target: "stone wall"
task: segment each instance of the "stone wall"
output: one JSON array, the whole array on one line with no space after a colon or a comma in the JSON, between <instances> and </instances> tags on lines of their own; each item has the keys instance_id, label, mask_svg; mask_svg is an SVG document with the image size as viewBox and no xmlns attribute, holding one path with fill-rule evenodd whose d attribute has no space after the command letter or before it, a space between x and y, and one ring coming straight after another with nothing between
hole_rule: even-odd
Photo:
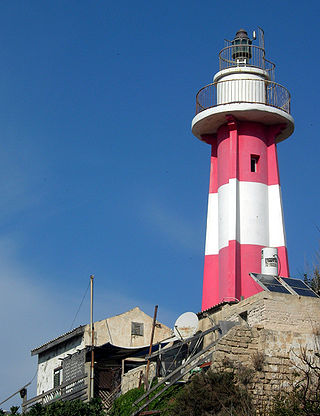
<instances>
[{"instance_id":1,"label":"stone wall","mask_svg":"<svg viewBox=\"0 0 320 416\"><path fill-rule=\"evenodd\" d=\"M269 292L263 291L236 304L231 305L227 304L222 304L201 313L200 329L204 330L217 323L224 320L229 320L241 323L245 322L251 327L254 325L262 325L266 328L273 329L276 327L279 330L293 330L294 326L298 332L312 333L320 327L320 298L302 297L279 293Z\"/></svg>"},{"instance_id":2,"label":"stone wall","mask_svg":"<svg viewBox=\"0 0 320 416\"><path fill-rule=\"evenodd\" d=\"M297 369L303 365L301 358L305 350L310 356L319 350L320 299L314 298L301 298L287 295L262 292L234 306L227 305L201 320L202 329L212 326L212 322L217 323L221 320L238 322L225 336L221 337L212 352L212 367L216 369L226 369L235 368L239 375L245 382L246 387L252 394L255 405L260 411L268 406L270 399L285 389L289 391L297 380ZM204 341L206 345L211 342L214 335Z\"/></svg>"},{"instance_id":3,"label":"stone wall","mask_svg":"<svg viewBox=\"0 0 320 416\"><path fill-rule=\"evenodd\" d=\"M146 364L140 366L129 371L122 376L121 385L121 394L123 394L132 389L135 388L139 387L140 383L144 382L143 381L143 378L146 372ZM149 376L148 378L150 382L155 376L156 372L156 367L155 363L150 363L149 372Z\"/></svg>"}]
</instances>

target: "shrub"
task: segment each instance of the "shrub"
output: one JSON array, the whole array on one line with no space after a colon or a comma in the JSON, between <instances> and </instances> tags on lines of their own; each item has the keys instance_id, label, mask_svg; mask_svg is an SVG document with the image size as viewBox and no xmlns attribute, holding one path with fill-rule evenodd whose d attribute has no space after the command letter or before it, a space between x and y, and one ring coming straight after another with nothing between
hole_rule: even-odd
<instances>
[{"instance_id":1,"label":"shrub","mask_svg":"<svg viewBox=\"0 0 320 416\"><path fill-rule=\"evenodd\" d=\"M245 416L253 416L255 412L248 392L236 382L235 372L214 372L210 370L206 373L202 373L198 375L194 376L190 384L186 385L184 389L179 392L174 403L171 407L171 416L207 416L211 415L224 416L230 415Z\"/></svg>"},{"instance_id":2,"label":"shrub","mask_svg":"<svg viewBox=\"0 0 320 416\"><path fill-rule=\"evenodd\" d=\"M60 401L55 402L44 406L43 404L37 403L28 410L27 415L30 416L105 416L102 407L102 402L98 399L92 399L89 403L85 403L79 400L69 401L64 402ZM11 407L9 416L18 415L18 407ZM0 415L4 415L4 411L0 411Z\"/></svg>"},{"instance_id":3,"label":"shrub","mask_svg":"<svg viewBox=\"0 0 320 416\"><path fill-rule=\"evenodd\" d=\"M291 391L280 395L275 399L272 410L270 412L270 416L320 416L320 355L318 351L314 352L310 352L305 348L301 348L300 355L296 356L296 360L294 364L296 368L296 379Z\"/></svg>"},{"instance_id":4,"label":"shrub","mask_svg":"<svg viewBox=\"0 0 320 416\"><path fill-rule=\"evenodd\" d=\"M133 403L142 395L145 393L143 384L141 387L133 389L122 395L116 399L111 410L109 414L111 416L130 416L133 411L138 409L138 407L133 407ZM162 394L149 405L149 410L162 410L161 416L171 416L170 409L175 397L177 393L181 388L181 385L173 385ZM157 394L163 387L161 386L149 395L151 397ZM140 406L145 403L145 400L138 404ZM155 380L153 384L154 385L158 382Z\"/></svg>"},{"instance_id":5,"label":"shrub","mask_svg":"<svg viewBox=\"0 0 320 416\"><path fill-rule=\"evenodd\" d=\"M258 351L257 351L251 355L251 358L253 366L256 371L262 371L265 360L265 357L263 353Z\"/></svg>"}]
</instances>

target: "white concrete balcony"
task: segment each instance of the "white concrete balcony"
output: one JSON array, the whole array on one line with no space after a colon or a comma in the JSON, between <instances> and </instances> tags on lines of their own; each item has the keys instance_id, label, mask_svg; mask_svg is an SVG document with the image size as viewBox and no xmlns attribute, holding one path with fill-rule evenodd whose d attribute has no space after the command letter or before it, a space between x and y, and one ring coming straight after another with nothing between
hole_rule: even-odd
<instances>
[{"instance_id":1,"label":"white concrete balcony","mask_svg":"<svg viewBox=\"0 0 320 416\"><path fill-rule=\"evenodd\" d=\"M239 77L235 79L215 82L207 85L198 91L196 98L196 114L207 109L224 104L241 103L249 103L262 104L280 109L290 115L290 93L285 87L272 81L260 79L244 78Z\"/></svg>"},{"instance_id":2,"label":"white concrete balcony","mask_svg":"<svg viewBox=\"0 0 320 416\"><path fill-rule=\"evenodd\" d=\"M214 134L220 126L226 123L226 115L232 114L236 118L240 120L260 122L268 125L283 124L284 127L276 141L280 141L286 138L293 132L294 126L294 121L290 114L290 94L288 90L281 85L267 79L269 77L264 69L260 69L246 66L244 67L234 67L221 70L215 77L215 82L204 87L197 93L196 100L196 115L192 122L192 131L199 139L203 140L202 136L206 134Z\"/></svg>"}]
</instances>

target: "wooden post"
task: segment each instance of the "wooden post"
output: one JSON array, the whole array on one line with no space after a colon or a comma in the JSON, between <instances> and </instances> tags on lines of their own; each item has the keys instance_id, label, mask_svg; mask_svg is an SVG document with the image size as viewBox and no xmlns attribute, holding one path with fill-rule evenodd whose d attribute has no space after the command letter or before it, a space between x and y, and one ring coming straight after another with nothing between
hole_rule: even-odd
<instances>
[{"instance_id":1,"label":"wooden post","mask_svg":"<svg viewBox=\"0 0 320 416\"><path fill-rule=\"evenodd\" d=\"M156 319L157 315L158 305L156 305L154 310L154 314L152 327L151 336L150 342L149 353L148 355L150 356L152 352L152 348L153 344L154 334L156 323ZM148 380L150 363L150 359L149 358L147 362L146 373L146 389L148 389L148 384L149 384Z\"/></svg>"},{"instance_id":2,"label":"wooden post","mask_svg":"<svg viewBox=\"0 0 320 416\"><path fill-rule=\"evenodd\" d=\"M22 414L24 414L26 412L27 408L26 409L27 395L27 390L28 389L24 388L20 390L20 396L22 399Z\"/></svg>"},{"instance_id":3,"label":"wooden post","mask_svg":"<svg viewBox=\"0 0 320 416\"><path fill-rule=\"evenodd\" d=\"M90 316L91 336L91 357L90 378L90 395L89 399L92 399L94 396L94 334L93 313L93 285L94 275L91 275L90 278Z\"/></svg>"}]
</instances>

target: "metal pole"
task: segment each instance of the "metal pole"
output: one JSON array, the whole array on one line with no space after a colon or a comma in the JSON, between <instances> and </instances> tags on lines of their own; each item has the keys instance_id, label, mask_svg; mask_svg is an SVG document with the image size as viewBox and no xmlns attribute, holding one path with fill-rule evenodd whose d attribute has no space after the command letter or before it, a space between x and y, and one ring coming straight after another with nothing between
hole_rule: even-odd
<instances>
[{"instance_id":1,"label":"metal pole","mask_svg":"<svg viewBox=\"0 0 320 416\"><path fill-rule=\"evenodd\" d=\"M156 319L157 315L158 305L156 305L154 310L154 314L152 327L150 344L149 351L149 356L151 355L152 351L153 342L154 334L156 323ZM148 388L148 379L150 363L150 359L148 359L146 369L146 388Z\"/></svg>"},{"instance_id":2,"label":"metal pole","mask_svg":"<svg viewBox=\"0 0 320 416\"><path fill-rule=\"evenodd\" d=\"M90 278L90 316L91 336L91 358L90 379L90 398L91 400L94 396L94 334L93 313L93 285L94 275L91 275Z\"/></svg>"}]
</instances>

